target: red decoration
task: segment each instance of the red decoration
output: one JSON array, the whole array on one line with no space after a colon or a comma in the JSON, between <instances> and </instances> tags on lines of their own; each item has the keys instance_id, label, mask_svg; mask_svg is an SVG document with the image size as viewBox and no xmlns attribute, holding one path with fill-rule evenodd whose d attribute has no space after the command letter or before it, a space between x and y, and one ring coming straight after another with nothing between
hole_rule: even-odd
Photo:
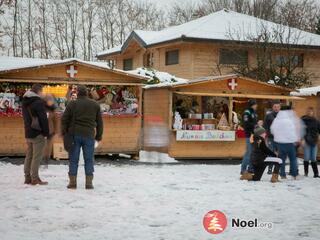
<instances>
[{"instance_id":1,"label":"red decoration","mask_svg":"<svg viewBox=\"0 0 320 240\"><path fill-rule=\"evenodd\" d=\"M67 76L71 78L75 78L78 72L77 67L78 66L72 65L68 65L67 67L66 65L66 70Z\"/></svg>"},{"instance_id":2,"label":"red decoration","mask_svg":"<svg viewBox=\"0 0 320 240\"><path fill-rule=\"evenodd\" d=\"M237 79L233 78L231 79L229 79L228 82L228 88L231 90L235 90L237 87L238 86Z\"/></svg>"}]
</instances>

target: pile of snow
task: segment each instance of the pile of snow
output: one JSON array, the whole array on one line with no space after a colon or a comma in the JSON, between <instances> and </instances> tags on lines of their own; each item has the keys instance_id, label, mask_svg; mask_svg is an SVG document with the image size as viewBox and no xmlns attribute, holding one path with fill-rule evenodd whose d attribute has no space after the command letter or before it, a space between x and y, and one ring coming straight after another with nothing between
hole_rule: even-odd
<instances>
[{"instance_id":1,"label":"pile of snow","mask_svg":"<svg viewBox=\"0 0 320 240\"><path fill-rule=\"evenodd\" d=\"M147 68L141 67L143 68L138 68L134 70L128 71L126 71L132 74L136 74L144 77L148 77L151 79L147 80L145 88L158 87L172 86L175 85L188 83L188 79L179 78L169 73L165 72L158 71L152 68Z\"/></svg>"},{"instance_id":2,"label":"pile of snow","mask_svg":"<svg viewBox=\"0 0 320 240\"><path fill-rule=\"evenodd\" d=\"M202 225L203 216L209 211L216 209L224 212L228 219L228 225L225 231L219 235L217 239L279 239L283 240L302 239L319 239L319 203L320 195L319 186L320 180L310 177L295 181L289 178L277 184L269 183L270 175L264 175L261 182L239 181L239 174L240 166L236 165L172 164L155 164L129 165L109 164L96 166L94 182L95 189L89 191L84 189L84 178L83 167L79 167L78 190L66 190L68 165L49 165L47 169L40 169L41 178L49 181L49 186L32 186L23 184L23 166L0 163L0 175L2 179L0 183L0 229L1 239L28 240L38 239L45 240L105 239L188 240L217 238L205 231ZM252 220L256 218L260 221L273 223L273 229L247 228L235 229L231 227L231 218L238 218L248 220Z\"/></svg>"},{"instance_id":3,"label":"pile of snow","mask_svg":"<svg viewBox=\"0 0 320 240\"><path fill-rule=\"evenodd\" d=\"M320 86L316 86L314 87L302 88L297 91L299 92L291 92L290 94L293 96L308 96L317 95L320 91Z\"/></svg>"}]
</instances>

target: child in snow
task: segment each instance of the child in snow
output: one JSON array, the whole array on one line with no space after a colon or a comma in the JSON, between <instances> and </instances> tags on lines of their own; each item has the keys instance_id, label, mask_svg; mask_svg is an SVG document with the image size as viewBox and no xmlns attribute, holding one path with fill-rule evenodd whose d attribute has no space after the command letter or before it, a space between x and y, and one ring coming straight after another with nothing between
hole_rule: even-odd
<instances>
[{"instance_id":1,"label":"child in snow","mask_svg":"<svg viewBox=\"0 0 320 240\"><path fill-rule=\"evenodd\" d=\"M265 138L266 140L266 130L262 127L258 127L254 130L254 134L252 140L251 138L252 144L253 149L252 147L251 159L254 170L254 175L249 176L247 180L260 181L266 167L270 165L274 165L274 169L271 180L272 183L278 182L278 180L280 165L280 159L276 158L277 156L274 152L269 149L266 145ZM275 160L279 160L279 161L275 161Z\"/></svg>"}]
</instances>

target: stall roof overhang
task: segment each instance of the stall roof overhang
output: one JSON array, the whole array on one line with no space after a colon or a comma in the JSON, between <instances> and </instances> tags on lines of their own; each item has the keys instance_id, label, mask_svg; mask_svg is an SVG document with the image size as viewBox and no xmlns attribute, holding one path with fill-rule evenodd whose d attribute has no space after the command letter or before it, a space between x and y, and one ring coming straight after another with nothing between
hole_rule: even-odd
<instances>
[{"instance_id":1,"label":"stall roof overhang","mask_svg":"<svg viewBox=\"0 0 320 240\"><path fill-rule=\"evenodd\" d=\"M182 95L197 96L213 96L218 97L216 96L223 97L227 97L246 98L264 99L283 100L304 100L304 98L299 97L295 96L279 95L267 95L251 94L247 94L227 93L211 93L191 92L181 92L177 91L173 93Z\"/></svg>"},{"instance_id":2,"label":"stall roof overhang","mask_svg":"<svg viewBox=\"0 0 320 240\"><path fill-rule=\"evenodd\" d=\"M178 90L178 88L192 86L200 84L209 83L211 82L222 81L234 78L242 79L246 81L252 82L283 90L289 93L295 92L292 89L263 82L249 78L240 76L236 74L229 74L231 75L215 76L211 76L199 78L191 80L187 83L174 85L170 86L172 90L176 93L181 95L200 96L214 96L229 97L246 98L269 99L273 99L296 100L301 100L305 99L297 96L283 95L260 94L240 93L231 92L227 93L225 92L215 93L188 91L187 89L186 91Z\"/></svg>"},{"instance_id":3,"label":"stall roof overhang","mask_svg":"<svg viewBox=\"0 0 320 240\"><path fill-rule=\"evenodd\" d=\"M293 89L277 85L264 82L249 78L237 75L238 74L230 74L228 75L214 76L210 76L198 78L188 81L188 83L180 84L173 85L172 88L176 88L190 86L206 83L210 82L223 81L229 79L236 78L251 82L257 83L263 85L276 88L289 92L294 92L294 90Z\"/></svg>"},{"instance_id":4,"label":"stall roof overhang","mask_svg":"<svg viewBox=\"0 0 320 240\"><path fill-rule=\"evenodd\" d=\"M297 91L294 91L290 93L292 97L293 96L315 96L319 95L320 91L320 85L318 86L317 86L305 88L298 89Z\"/></svg>"},{"instance_id":5,"label":"stall roof overhang","mask_svg":"<svg viewBox=\"0 0 320 240\"><path fill-rule=\"evenodd\" d=\"M62 60L46 59L30 58L10 57L4 56L0 56L0 78L2 73L3 74L17 72L28 70L57 66L62 65L75 64L84 66L95 69L114 73L126 77L130 77L135 78L138 80L144 81L150 78L143 76L137 74L129 73L125 71L117 69L113 69L108 66L106 62L100 62L86 61L75 58L66 59ZM64 83L62 82L70 83L74 82L77 83L82 82L77 79L67 78L63 79L63 78L56 79L52 78L44 79L38 79L32 78L33 82L45 80L48 80L53 83ZM10 81L14 81L18 82L25 81L30 81L30 79L10 79ZM99 84L104 80L99 80ZM0 79L2 81L9 79Z\"/></svg>"}]
</instances>

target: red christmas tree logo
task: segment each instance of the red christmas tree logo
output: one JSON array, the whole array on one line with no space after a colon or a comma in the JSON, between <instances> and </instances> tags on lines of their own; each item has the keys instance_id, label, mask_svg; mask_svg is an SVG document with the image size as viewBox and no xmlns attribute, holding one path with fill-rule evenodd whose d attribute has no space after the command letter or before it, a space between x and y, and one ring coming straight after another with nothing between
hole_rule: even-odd
<instances>
[{"instance_id":1,"label":"red christmas tree logo","mask_svg":"<svg viewBox=\"0 0 320 240\"><path fill-rule=\"evenodd\" d=\"M225 214L220 211L216 210L211 210L213 211L210 211L204 216L203 221L203 225L206 231L212 234L218 234L224 231L227 225L227 219L225 215Z\"/></svg>"}]
</instances>

